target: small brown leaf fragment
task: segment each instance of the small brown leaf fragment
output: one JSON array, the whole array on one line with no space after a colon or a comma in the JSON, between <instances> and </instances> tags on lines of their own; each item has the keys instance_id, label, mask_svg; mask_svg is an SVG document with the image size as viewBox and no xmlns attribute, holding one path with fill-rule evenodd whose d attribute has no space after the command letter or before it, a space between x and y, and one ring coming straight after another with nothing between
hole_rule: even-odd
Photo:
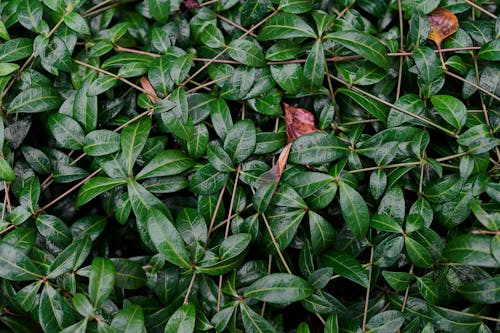
<instances>
[{"instance_id":1,"label":"small brown leaf fragment","mask_svg":"<svg viewBox=\"0 0 500 333\"><path fill-rule=\"evenodd\" d=\"M158 101L158 96L156 92L148 79L144 76L143 75L140 79L140 84L141 86L147 94L151 102L154 103L157 101Z\"/></svg>"},{"instance_id":2,"label":"small brown leaf fragment","mask_svg":"<svg viewBox=\"0 0 500 333\"><path fill-rule=\"evenodd\" d=\"M197 0L184 0L180 5L180 10L182 14L185 10L189 10L194 9L199 7L199 4Z\"/></svg>"},{"instance_id":3,"label":"small brown leaf fragment","mask_svg":"<svg viewBox=\"0 0 500 333\"><path fill-rule=\"evenodd\" d=\"M290 143L295 139L304 134L318 131L315 125L314 120L315 122L314 116L312 113L302 108L293 107L286 103L283 103L285 111L286 130L287 136L287 142Z\"/></svg>"},{"instance_id":4,"label":"small brown leaf fragment","mask_svg":"<svg viewBox=\"0 0 500 333\"><path fill-rule=\"evenodd\" d=\"M442 41L456 32L458 28L458 19L452 12L447 9L440 7L438 7L428 15L428 19L430 24L431 29L431 33L429 34L428 38L436 43L438 50L443 69L447 71L441 49L441 45Z\"/></svg>"},{"instance_id":5,"label":"small brown leaf fragment","mask_svg":"<svg viewBox=\"0 0 500 333\"><path fill-rule=\"evenodd\" d=\"M143 75L140 79L140 84L148 96L150 100L153 104L159 100L158 96L156 92L148 79L144 76ZM154 110L152 107L149 111L149 115L151 116L153 114Z\"/></svg>"},{"instance_id":6,"label":"small brown leaf fragment","mask_svg":"<svg viewBox=\"0 0 500 333\"><path fill-rule=\"evenodd\" d=\"M278 183L285 169L291 147L291 143L288 143L282 150L276 163L271 169L260 176L256 184L257 187L260 187L262 185L271 181Z\"/></svg>"}]
</instances>

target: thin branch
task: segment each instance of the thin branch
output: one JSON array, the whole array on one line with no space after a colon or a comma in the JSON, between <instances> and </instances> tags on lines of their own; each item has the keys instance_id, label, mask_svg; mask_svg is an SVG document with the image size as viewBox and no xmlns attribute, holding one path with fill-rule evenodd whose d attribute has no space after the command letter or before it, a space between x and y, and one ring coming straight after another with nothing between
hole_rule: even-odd
<instances>
[{"instance_id":1,"label":"thin branch","mask_svg":"<svg viewBox=\"0 0 500 333\"><path fill-rule=\"evenodd\" d=\"M398 16L400 31L400 51L404 51L404 31L402 7L401 0L397 0L398 8ZM404 58L402 56L399 60L398 79L396 91L396 100L398 100L400 96L401 89L402 83L402 75Z\"/></svg>"},{"instance_id":2,"label":"thin branch","mask_svg":"<svg viewBox=\"0 0 500 333\"><path fill-rule=\"evenodd\" d=\"M411 286L411 282L410 282L407 287L405 291L405 295L402 303L401 312L404 312L406 307L407 302L409 294L409 291ZM414 265L411 265L409 272L409 274L413 274Z\"/></svg>"},{"instance_id":3,"label":"thin branch","mask_svg":"<svg viewBox=\"0 0 500 333\"><path fill-rule=\"evenodd\" d=\"M390 107L395 109L411 117L421 121L438 129L450 136L456 138L459 136L454 132L449 130L433 122L432 121L417 114L415 114L399 106L384 100L355 86L352 86L347 82L334 76L330 76L335 80L343 84L348 87L352 90L358 92L375 100Z\"/></svg>"},{"instance_id":4,"label":"thin branch","mask_svg":"<svg viewBox=\"0 0 500 333\"><path fill-rule=\"evenodd\" d=\"M465 79L460 76L449 71L445 71L444 73L461 81L470 85L486 94L490 96L498 101L500 101L500 97L495 95L479 85L476 84L470 81Z\"/></svg>"},{"instance_id":5,"label":"thin branch","mask_svg":"<svg viewBox=\"0 0 500 333\"><path fill-rule=\"evenodd\" d=\"M364 310L363 314L362 327L362 332L366 332L366 325L368 313L370 295L371 283L372 276L373 270L373 264L374 248L375 247L371 246L369 268L368 283L365 298Z\"/></svg>"},{"instance_id":6,"label":"thin branch","mask_svg":"<svg viewBox=\"0 0 500 333\"><path fill-rule=\"evenodd\" d=\"M231 20L230 20L223 16L217 13L215 13L216 17L217 17L228 24L233 26L253 37L257 37L257 35L252 32L250 32L244 27Z\"/></svg>"},{"instance_id":7,"label":"thin branch","mask_svg":"<svg viewBox=\"0 0 500 333\"><path fill-rule=\"evenodd\" d=\"M466 3L477 9L488 16L496 20L497 16L492 13L491 13L485 9L473 2L469 0L462 0Z\"/></svg>"},{"instance_id":8,"label":"thin branch","mask_svg":"<svg viewBox=\"0 0 500 333\"><path fill-rule=\"evenodd\" d=\"M281 251L273 234L269 224L266 216L262 213L261 215L264 221L264 223L273 243L273 245L284 267L288 274L292 274L292 272L287 263Z\"/></svg>"},{"instance_id":9,"label":"thin branch","mask_svg":"<svg viewBox=\"0 0 500 333\"><path fill-rule=\"evenodd\" d=\"M194 272L191 279L184 299L183 304L187 304L195 281L196 277L197 274L195 273Z\"/></svg>"}]
</instances>

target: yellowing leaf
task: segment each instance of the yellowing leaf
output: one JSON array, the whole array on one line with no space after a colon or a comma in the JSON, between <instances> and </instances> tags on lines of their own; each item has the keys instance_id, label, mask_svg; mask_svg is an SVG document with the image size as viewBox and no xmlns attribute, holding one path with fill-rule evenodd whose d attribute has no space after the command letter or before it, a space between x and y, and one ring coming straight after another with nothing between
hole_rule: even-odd
<instances>
[{"instance_id":1,"label":"yellowing leaf","mask_svg":"<svg viewBox=\"0 0 500 333\"><path fill-rule=\"evenodd\" d=\"M436 43L439 53L442 64L443 69L446 70L445 62L444 61L441 50L441 45L442 41L456 32L458 28L458 19L452 12L447 9L440 7L438 7L428 15L428 19L431 27L431 31L428 38Z\"/></svg>"}]
</instances>

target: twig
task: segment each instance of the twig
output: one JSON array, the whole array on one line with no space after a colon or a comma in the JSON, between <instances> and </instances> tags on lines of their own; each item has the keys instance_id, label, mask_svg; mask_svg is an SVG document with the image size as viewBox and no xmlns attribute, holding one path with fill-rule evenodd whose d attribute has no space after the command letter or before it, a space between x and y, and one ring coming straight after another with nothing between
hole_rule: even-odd
<instances>
[{"instance_id":1,"label":"twig","mask_svg":"<svg viewBox=\"0 0 500 333\"><path fill-rule=\"evenodd\" d=\"M497 17L497 16L492 13L491 13L485 9L473 2L469 0L464 0L464 2L468 4L477 9L488 16L494 19L498 18Z\"/></svg>"},{"instance_id":2,"label":"twig","mask_svg":"<svg viewBox=\"0 0 500 333\"><path fill-rule=\"evenodd\" d=\"M487 90L479 85L476 84L470 81L465 79L460 76L449 71L445 71L444 73L459 80L472 86L486 94L490 96L498 101L500 101L500 97L499 97L492 93Z\"/></svg>"},{"instance_id":3,"label":"twig","mask_svg":"<svg viewBox=\"0 0 500 333\"><path fill-rule=\"evenodd\" d=\"M366 332L366 325L368 313L369 303L371 284L371 282L373 270L373 262L374 248L375 247L371 246L370 257L370 264L369 268L368 283L365 298L364 310L363 314L362 327L362 332Z\"/></svg>"}]
</instances>

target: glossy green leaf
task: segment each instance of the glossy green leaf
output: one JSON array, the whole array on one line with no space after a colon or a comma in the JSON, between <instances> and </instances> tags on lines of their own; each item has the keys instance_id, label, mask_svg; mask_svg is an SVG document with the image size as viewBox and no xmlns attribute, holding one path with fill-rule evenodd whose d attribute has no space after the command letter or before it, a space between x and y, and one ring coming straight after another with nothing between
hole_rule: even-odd
<instances>
[{"instance_id":1,"label":"glossy green leaf","mask_svg":"<svg viewBox=\"0 0 500 333\"><path fill-rule=\"evenodd\" d=\"M310 164L317 165L327 163L339 159L347 154L347 146L337 138L329 134L322 132L315 132L300 136L293 142L289 157L290 162L301 164Z\"/></svg>"},{"instance_id":2,"label":"glossy green leaf","mask_svg":"<svg viewBox=\"0 0 500 333\"><path fill-rule=\"evenodd\" d=\"M377 314L374 316L367 322L366 327L369 331L369 332L388 333L397 331L402 326L405 321L405 319L402 313L398 311L394 310L388 310Z\"/></svg>"},{"instance_id":3,"label":"glossy green leaf","mask_svg":"<svg viewBox=\"0 0 500 333\"><path fill-rule=\"evenodd\" d=\"M239 62L245 65L252 66L260 67L265 65L264 56L262 50L258 44L249 40L241 39L236 39L228 44L228 53L230 57L234 60Z\"/></svg>"},{"instance_id":4,"label":"glossy green leaf","mask_svg":"<svg viewBox=\"0 0 500 333\"><path fill-rule=\"evenodd\" d=\"M115 268L111 260L105 258L95 257L92 261L90 269L89 280L89 298L92 305L95 309L97 309L102 306L113 290L115 279Z\"/></svg>"},{"instance_id":5,"label":"glossy green leaf","mask_svg":"<svg viewBox=\"0 0 500 333\"><path fill-rule=\"evenodd\" d=\"M77 206L81 206L87 203L91 200L99 195L108 191L117 186L121 185L126 184L126 179L113 178L103 177L94 177L84 184L80 189L79 194L78 192Z\"/></svg>"},{"instance_id":6,"label":"glossy green leaf","mask_svg":"<svg viewBox=\"0 0 500 333\"><path fill-rule=\"evenodd\" d=\"M333 268L334 272L366 288L368 284L368 271L362 267L360 263L354 258L345 253L336 251L328 251L321 256L321 261L326 265Z\"/></svg>"},{"instance_id":7,"label":"glossy green leaf","mask_svg":"<svg viewBox=\"0 0 500 333\"><path fill-rule=\"evenodd\" d=\"M308 282L297 276L283 273L274 273L261 278L253 283L245 290L244 295L246 298L250 298L272 303L288 303L298 301L308 297L313 294L313 288L307 283Z\"/></svg>"},{"instance_id":8,"label":"glossy green leaf","mask_svg":"<svg viewBox=\"0 0 500 333\"><path fill-rule=\"evenodd\" d=\"M118 151L120 148L120 136L118 133L108 130L96 130L92 131L86 135L82 143L84 152L90 156L101 156L111 154Z\"/></svg>"},{"instance_id":9,"label":"glossy green leaf","mask_svg":"<svg viewBox=\"0 0 500 333\"><path fill-rule=\"evenodd\" d=\"M499 61L500 59L500 43L498 39L493 39L482 46L481 49L478 54L479 59L486 60L495 61Z\"/></svg>"},{"instance_id":10,"label":"glossy green leaf","mask_svg":"<svg viewBox=\"0 0 500 333\"><path fill-rule=\"evenodd\" d=\"M129 259L121 258L113 258L109 260L113 262L115 269L115 286L120 288L127 289L137 289L143 286L146 282L146 275L144 270L140 264L135 261Z\"/></svg>"},{"instance_id":11,"label":"glossy green leaf","mask_svg":"<svg viewBox=\"0 0 500 333\"><path fill-rule=\"evenodd\" d=\"M425 247L410 237L405 237L405 248L409 258L412 263L419 267L431 267L434 263L431 252Z\"/></svg>"},{"instance_id":12,"label":"glossy green leaf","mask_svg":"<svg viewBox=\"0 0 500 333\"><path fill-rule=\"evenodd\" d=\"M191 261L185 247L183 240L173 224L168 218L157 209L154 208L150 210L148 216L147 227L150 237L159 253L168 261L177 266L187 268L191 267Z\"/></svg>"},{"instance_id":13,"label":"glossy green leaf","mask_svg":"<svg viewBox=\"0 0 500 333\"><path fill-rule=\"evenodd\" d=\"M313 29L301 18L297 15L283 12L274 16L268 20L266 22L261 29L257 39L264 41L279 39L286 39L300 37L316 38L316 35Z\"/></svg>"},{"instance_id":14,"label":"glossy green leaf","mask_svg":"<svg viewBox=\"0 0 500 333\"><path fill-rule=\"evenodd\" d=\"M3 279L22 281L28 281L37 279L41 277L37 268L31 260L27 257L23 251L5 242L0 242L0 275Z\"/></svg>"},{"instance_id":15,"label":"glossy green leaf","mask_svg":"<svg viewBox=\"0 0 500 333\"><path fill-rule=\"evenodd\" d=\"M482 304L495 304L499 302L500 296L500 277L493 277L492 278L475 281L465 284L459 287L458 290L461 295L472 302Z\"/></svg>"},{"instance_id":16,"label":"glossy green leaf","mask_svg":"<svg viewBox=\"0 0 500 333\"><path fill-rule=\"evenodd\" d=\"M58 332L73 322L73 312L70 306L60 293L52 287L49 283L45 283L40 299L38 309L38 316L40 320L40 324L45 332Z\"/></svg>"},{"instance_id":17,"label":"glossy green leaf","mask_svg":"<svg viewBox=\"0 0 500 333\"><path fill-rule=\"evenodd\" d=\"M149 11L155 20L161 23L165 24L168 20L170 13L170 1L166 0L146 0L145 3Z\"/></svg>"},{"instance_id":18,"label":"glossy green leaf","mask_svg":"<svg viewBox=\"0 0 500 333\"><path fill-rule=\"evenodd\" d=\"M448 124L452 125L456 129L460 130L466 121L467 115L467 110L465 105L458 99L452 96L446 95L435 95L430 97L431 102L439 114Z\"/></svg>"},{"instance_id":19,"label":"glossy green leaf","mask_svg":"<svg viewBox=\"0 0 500 333\"><path fill-rule=\"evenodd\" d=\"M16 299L17 303L21 306L24 311L28 312L32 310L36 303L37 299L38 292L42 284L38 281L30 284L24 287L16 293Z\"/></svg>"},{"instance_id":20,"label":"glossy green leaf","mask_svg":"<svg viewBox=\"0 0 500 333\"><path fill-rule=\"evenodd\" d=\"M381 42L374 37L366 33L358 31L338 31L326 35L325 38L337 42L355 53L360 55L376 65L388 71L389 66L388 62L387 51Z\"/></svg>"},{"instance_id":21,"label":"glossy green leaf","mask_svg":"<svg viewBox=\"0 0 500 333\"><path fill-rule=\"evenodd\" d=\"M80 293L75 293L73 297L72 301L75 308L79 314L85 317L93 316L94 312L94 308L93 306L89 300L85 295Z\"/></svg>"},{"instance_id":22,"label":"glossy green leaf","mask_svg":"<svg viewBox=\"0 0 500 333\"><path fill-rule=\"evenodd\" d=\"M2 158L0 158L0 180L9 181L9 182L14 180L16 176L15 177L14 171L13 171L11 166L9 165L7 161Z\"/></svg>"},{"instance_id":23,"label":"glossy green leaf","mask_svg":"<svg viewBox=\"0 0 500 333\"><path fill-rule=\"evenodd\" d=\"M183 305L172 314L167 323L165 327L164 332L170 332L189 333L194 332L196 316L196 309L192 303L188 303Z\"/></svg>"},{"instance_id":24,"label":"glossy green leaf","mask_svg":"<svg viewBox=\"0 0 500 333\"><path fill-rule=\"evenodd\" d=\"M387 113L388 108L383 104L375 100L353 90L345 88L338 88L337 92L349 97L359 105L362 107L369 113L376 118L384 122L386 119Z\"/></svg>"},{"instance_id":25,"label":"glossy green leaf","mask_svg":"<svg viewBox=\"0 0 500 333\"><path fill-rule=\"evenodd\" d=\"M31 55L33 51L33 40L29 38L15 38L17 39L12 39L0 44L0 62L11 62L19 60L27 57Z\"/></svg>"},{"instance_id":26,"label":"glossy green leaf","mask_svg":"<svg viewBox=\"0 0 500 333\"><path fill-rule=\"evenodd\" d=\"M87 23L83 17L79 14L75 12L68 13L70 14L64 16L64 23L71 29L77 32L84 34L90 34L90 29Z\"/></svg>"},{"instance_id":27,"label":"glossy green leaf","mask_svg":"<svg viewBox=\"0 0 500 333\"><path fill-rule=\"evenodd\" d=\"M61 248L63 248L70 244L72 240L72 236L67 225L59 218L53 215L42 213L36 219L36 225L38 232L42 235L48 240Z\"/></svg>"},{"instance_id":28,"label":"glossy green leaf","mask_svg":"<svg viewBox=\"0 0 500 333\"><path fill-rule=\"evenodd\" d=\"M340 196L339 201L343 217L351 230L358 239L364 238L368 229L370 222L370 218L368 208L363 198L355 189L343 182L339 182L339 192Z\"/></svg>"},{"instance_id":29,"label":"glossy green leaf","mask_svg":"<svg viewBox=\"0 0 500 333\"><path fill-rule=\"evenodd\" d=\"M284 12L290 13L299 14L305 13L311 10L313 7L312 1L308 0L281 0L279 4L279 8Z\"/></svg>"},{"instance_id":30,"label":"glossy green leaf","mask_svg":"<svg viewBox=\"0 0 500 333\"><path fill-rule=\"evenodd\" d=\"M23 91L15 97L9 105L7 113L38 113L55 109L61 105L62 101L61 97L54 88L45 86L40 86L27 89Z\"/></svg>"},{"instance_id":31,"label":"glossy green leaf","mask_svg":"<svg viewBox=\"0 0 500 333\"><path fill-rule=\"evenodd\" d=\"M83 142L85 134L83 130L76 120L66 115L58 113L55 113L49 118L48 125L51 132L58 144L62 147L70 149L81 149Z\"/></svg>"},{"instance_id":32,"label":"glossy green leaf","mask_svg":"<svg viewBox=\"0 0 500 333\"><path fill-rule=\"evenodd\" d=\"M131 304L124 307L116 314L111 323L111 327L118 332L128 333L141 332L144 328L144 315L142 307L138 305Z\"/></svg>"},{"instance_id":33,"label":"glossy green leaf","mask_svg":"<svg viewBox=\"0 0 500 333\"><path fill-rule=\"evenodd\" d=\"M277 331L269 322L253 310L247 305L242 301L239 306L244 328L246 332L272 333L276 333Z\"/></svg>"},{"instance_id":34,"label":"glossy green leaf","mask_svg":"<svg viewBox=\"0 0 500 333\"><path fill-rule=\"evenodd\" d=\"M122 153L126 162L126 170L129 176L132 174L132 170L137 158L141 152L145 145L148 137L149 132L151 128L151 120L148 118L146 118L130 125L126 127L121 131L120 136L120 142Z\"/></svg>"},{"instance_id":35,"label":"glossy green leaf","mask_svg":"<svg viewBox=\"0 0 500 333\"><path fill-rule=\"evenodd\" d=\"M87 257L90 253L92 245L90 238L84 237L73 242L60 253L55 259L50 266L48 270L48 278L53 279L72 270L78 269L83 263Z\"/></svg>"},{"instance_id":36,"label":"glossy green leaf","mask_svg":"<svg viewBox=\"0 0 500 333\"><path fill-rule=\"evenodd\" d=\"M491 236L483 235L464 234L466 235L461 235L450 240L447 244L443 252L444 257L451 262L467 265L472 265L482 267L498 267L499 264L492 255L490 244L491 244Z\"/></svg>"},{"instance_id":37,"label":"glossy green leaf","mask_svg":"<svg viewBox=\"0 0 500 333\"><path fill-rule=\"evenodd\" d=\"M321 88L325 74L325 58L323 49L323 45L322 41L316 41L311 49L304 65L303 76L303 87L306 91L311 92L315 92Z\"/></svg>"},{"instance_id":38,"label":"glossy green leaf","mask_svg":"<svg viewBox=\"0 0 500 333\"><path fill-rule=\"evenodd\" d=\"M193 165L193 161L188 157L181 152L174 150L166 150L156 155L137 175L136 178L139 179L155 177L176 175L181 173L189 169Z\"/></svg>"}]
</instances>

